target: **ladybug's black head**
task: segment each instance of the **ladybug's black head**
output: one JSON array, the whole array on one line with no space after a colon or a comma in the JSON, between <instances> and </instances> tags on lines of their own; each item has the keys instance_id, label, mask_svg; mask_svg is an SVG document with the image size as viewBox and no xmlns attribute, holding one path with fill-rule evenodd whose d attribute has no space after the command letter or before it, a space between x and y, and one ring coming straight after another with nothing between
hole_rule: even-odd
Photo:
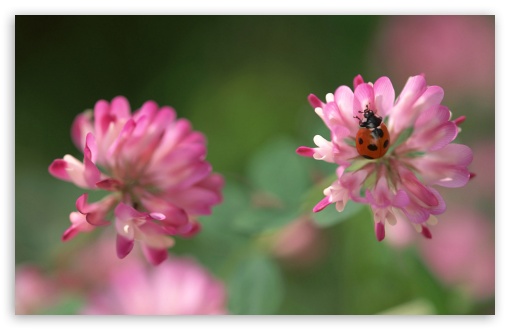
<instances>
[{"instance_id":1,"label":"ladybug's black head","mask_svg":"<svg viewBox=\"0 0 510 330\"><path fill-rule=\"evenodd\" d=\"M364 114L364 118L369 118L375 115L373 111L367 108L367 110L366 108L363 112Z\"/></svg>"},{"instance_id":2,"label":"ladybug's black head","mask_svg":"<svg viewBox=\"0 0 510 330\"><path fill-rule=\"evenodd\" d=\"M367 105L364 111L358 111L359 113L363 113L363 117L367 120L363 121L359 117L355 116L359 121L359 126L363 128L369 128L371 129L376 128L380 126L382 122L382 118L378 116L374 113L374 111L369 109L368 105Z\"/></svg>"}]
</instances>

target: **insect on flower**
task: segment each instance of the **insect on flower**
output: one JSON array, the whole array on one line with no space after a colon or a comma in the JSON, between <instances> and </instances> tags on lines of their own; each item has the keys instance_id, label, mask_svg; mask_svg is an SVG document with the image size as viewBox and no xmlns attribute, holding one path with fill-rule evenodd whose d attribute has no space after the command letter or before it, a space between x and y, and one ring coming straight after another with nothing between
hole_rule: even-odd
<instances>
[{"instance_id":1,"label":"insect on flower","mask_svg":"<svg viewBox=\"0 0 510 330\"><path fill-rule=\"evenodd\" d=\"M376 159L384 156L388 149L390 143L388 130L386 126L382 121L382 118L374 114L374 112L368 108L368 104L366 108L363 112L358 112L364 114L365 122L357 116L353 117L358 119L360 128L356 135L356 148L359 154L365 158L370 159Z\"/></svg>"},{"instance_id":2,"label":"insect on flower","mask_svg":"<svg viewBox=\"0 0 510 330\"><path fill-rule=\"evenodd\" d=\"M314 136L315 148L300 147L295 151L300 155L337 164L336 180L323 191L325 196L312 210L317 213L332 203L340 213L344 210L346 203L350 201L369 205L373 213L376 238L380 241L384 239L386 223L393 225L398 221L410 221L423 236L432 238L428 226L437 223L436 215L442 214L446 208L445 202L437 190L432 187L436 185L451 188L464 186L473 175L467 169L473 158L471 149L465 145L452 143L460 131L458 126L466 117L451 120L451 111L441 103L444 95L443 89L438 86L428 86L423 75L411 76L395 101L395 91L389 78L381 77L373 83L366 83L359 74L354 80L354 92L348 86L340 86L334 93L326 95L326 104L312 94L307 98L331 133L331 142L318 135Z\"/></svg>"}]
</instances>

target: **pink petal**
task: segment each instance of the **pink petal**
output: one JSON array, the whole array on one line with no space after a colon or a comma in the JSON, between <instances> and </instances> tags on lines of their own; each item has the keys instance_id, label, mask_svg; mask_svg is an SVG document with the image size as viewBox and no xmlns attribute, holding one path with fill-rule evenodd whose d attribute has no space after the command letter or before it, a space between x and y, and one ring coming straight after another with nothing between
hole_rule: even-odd
<instances>
[{"instance_id":1,"label":"pink petal","mask_svg":"<svg viewBox=\"0 0 510 330\"><path fill-rule=\"evenodd\" d=\"M145 244L142 245L142 250L144 254L144 255L149 262L155 266L159 265L160 264L165 260L167 259L168 255L168 253L166 249L156 249L149 246Z\"/></svg>"},{"instance_id":2,"label":"pink petal","mask_svg":"<svg viewBox=\"0 0 510 330\"><path fill-rule=\"evenodd\" d=\"M199 182L208 177L212 170L212 165L205 161L197 162L189 164L187 168L179 173L180 181L179 183L173 186L173 189L185 189Z\"/></svg>"},{"instance_id":3,"label":"pink petal","mask_svg":"<svg viewBox=\"0 0 510 330\"><path fill-rule=\"evenodd\" d=\"M179 233L179 236L189 238L194 236L200 232L202 227L200 223L196 221L192 221L194 222L190 222L191 225L189 229L185 232L183 232Z\"/></svg>"},{"instance_id":4,"label":"pink petal","mask_svg":"<svg viewBox=\"0 0 510 330\"><path fill-rule=\"evenodd\" d=\"M405 180L403 183L408 193L422 201L425 204L429 206L438 206L439 202L434 193L432 193L430 189L419 182L419 180L413 174L406 176Z\"/></svg>"},{"instance_id":5,"label":"pink petal","mask_svg":"<svg viewBox=\"0 0 510 330\"><path fill-rule=\"evenodd\" d=\"M84 170L83 174L86 182L89 187L95 187L95 183L99 181L101 174L99 170L94 163L97 154L97 150L94 136L92 133L88 133L86 137L86 141L84 151Z\"/></svg>"},{"instance_id":6,"label":"pink petal","mask_svg":"<svg viewBox=\"0 0 510 330\"><path fill-rule=\"evenodd\" d=\"M359 85L364 83L364 81L361 75L359 73L353 80L353 88L356 89Z\"/></svg>"},{"instance_id":7,"label":"pink petal","mask_svg":"<svg viewBox=\"0 0 510 330\"><path fill-rule=\"evenodd\" d=\"M127 99L125 97L121 96L116 96L116 97L112 99L110 109L111 114L114 115L118 118L126 118L130 116L130 112L131 112L129 103Z\"/></svg>"},{"instance_id":8,"label":"pink petal","mask_svg":"<svg viewBox=\"0 0 510 330\"><path fill-rule=\"evenodd\" d=\"M73 122L71 129L71 135L73 142L79 150L83 150L85 144L85 140L86 136L89 132L93 132L94 128L91 120L92 118L92 112L86 111L78 115L77 115Z\"/></svg>"},{"instance_id":9,"label":"pink petal","mask_svg":"<svg viewBox=\"0 0 510 330\"><path fill-rule=\"evenodd\" d=\"M134 246L134 241L135 240L124 237L123 235L117 234L116 237L116 249L118 258L122 259L124 258L130 253Z\"/></svg>"},{"instance_id":10,"label":"pink petal","mask_svg":"<svg viewBox=\"0 0 510 330\"><path fill-rule=\"evenodd\" d=\"M381 222L376 222L375 225L375 231L376 237L378 241L382 241L385 237L385 227L383 223Z\"/></svg>"},{"instance_id":11,"label":"pink petal","mask_svg":"<svg viewBox=\"0 0 510 330\"><path fill-rule=\"evenodd\" d=\"M406 192L402 190L398 190L393 201L393 203L392 205L399 208L402 208L409 204L410 200Z\"/></svg>"},{"instance_id":12,"label":"pink petal","mask_svg":"<svg viewBox=\"0 0 510 330\"><path fill-rule=\"evenodd\" d=\"M86 136L84 150L84 156L88 158L94 163L96 162L97 154L97 147L95 138L93 134L89 132Z\"/></svg>"},{"instance_id":13,"label":"pink petal","mask_svg":"<svg viewBox=\"0 0 510 330\"><path fill-rule=\"evenodd\" d=\"M367 107L371 110L377 111L375 108L374 95L374 91L373 86L367 83L363 83L365 84L361 84L355 89L354 94L353 106L352 110L353 112L353 116L361 116L359 111L363 112Z\"/></svg>"},{"instance_id":14,"label":"pink petal","mask_svg":"<svg viewBox=\"0 0 510 330\"><path fill-rule=\"evenodd\" d=\"M76 208L80 213L85 214L89 212L89 209L87 201L88 197L88 195L89 194L85 193L80 196L77 199L75 203Z\"/></svg>"},{"instance_id":15,"label":"pink petal","mask_svg":"<svg viewBox=\"0 0 510 330\"><path fill-rule=\"evenodd\" d=\"M135 121L139 121L141 117L145 117L148 121L149 123L155 117L159 109L159 105L155 102L151 100L144 102L138 111L136 111L133 115L133 119L135 119Z\"/></svg>"},{"instance_id":16,"label":"pink petal","mask_svg":"<svg viewBox=\"0 0 510 330\"><path fill-rule=\"evenodd\" d=\"M296 153L301 156L308 157L313 157L313 156L315 152L313 148L305 147L306 146L301 146L296 149Z\"/></svg>"},{"instance_id":17,"label":"pink petal","mask_svg":"<svg viewBox=\"0 0 510 330\"><path fill-rule=\"evenodd\" d=\"M85 216L77 212L71 212L70 215L71 226L63 233L62 238L63 242L71 239L81 232L89 232L91 231L96 227L89 225L85 219Z\"/></svg>"},{"instance_id":18,"label":"pink petal","mask_svg":"<svg viewBox=\"0 0 510 330\"><path fill-rule=\"evenodd\" d=\"M190 215L206 215L211 214L212 210L211 211L212 206L218 204L222 199L221 195L214 191L207 189L200 188L195 186L196 187L191 187L185 191L182 191L178 196L174 196L170 197L170 201L176 205L182 208L187 210Z\"/></svg>"},{"instance_id":19,"label":"pink petal","mask_svg":"<svg viewBox=\"0 0 510 330\"><path fill-rule=\"evenodd\" d=\"M71 182L80 187L85 188L94 189L96 185L90 187L89 183L85 180L85 168L84 164L72 156L70 155L65 155L63 159L66 165L65 169L68 175ZM89 165L89 174L92 173Z\"/></svg>"},{"instance_id":20,"label":"pink petal","mask_svg":"<svg viewBox=\"0 0 510 330\"><path fill-rule=\"evenodd\" d=\"M322 101L316 96L314 94L310 94L308 97L308 100L310 104L313 108L322 107L323 105Z\"/></svg>"},{"instance_id":21,"label":"pink petal","mask_svg":"<svg viewBox=\"0 0 510 330\"><path fill-rule=\"evenodd\" d=\"M380 77L374 84L373 90L374 88L375 107L378 115L384 117L388 115L392 109L395 99L395 92L391 82L389 78L385 77Z\"/></svg>"},{"instance_id":22,"label":"pink petal","mask_svg":"<svg viewBox=\"0 0 510 330\"><path fill-rule=\"evenodd\" d=\"M74 237L80 232L78 228L74 226L70 226L67 230L65 230L62 236L62 241L66 241L71 239Z\"/></svg>"},{"instance_id":23,"label":"pink petal","mask_svg":"<svg viewBox=\"0 0 510 330\"><path fill-rule=\"evenodd\" d=\"M353 118L353 109L354 95L351 89L346 86L340 86L335 92L334 97L339 111L338 111L342 120L342 125L348 128L352 136L354 136L359 128L357 119ZM361 114L357 114L358 116Z\"/></svg>"},{"instance_id":24,"label":"pink petal","mask_svg":"<svg viewBox=\"0 0 510 330\"><path fill-rule=\"evenodd\" d=\"M421 234L426 238L431 239L432 237L432 235L428 227L424 225L420 226L422 227Z\"/></svg>"},{"instance_id":25,"label":"pink petal","mask_svg":"<svg viewBox=\"0 0 510 330\"><path fill-rule=\"evenodd\" d=\"M469 181L470 173L467 168L473 159L473 155L471 149L465 145L455 144L449 144L442 149L428 153L422 157L415 158L409 161L422 175L424 182L431 184L436 184L447 187L462 187Z\"/></svg>"},{"instance_id":26,"label":"pink petal","mask_svg":"<svg viewBox=\"0 0 510 330\"><path fill-rule=\"evenodd\" d=\"M132 219L141 218L145 218L145 214L136 210L130 206L122 202L120 202L116 207L114 211L116 218L122 221L127 221Z\"/></svg>"},{"instance_id":27,"label":"pink petal","mask_svg":"<svg viewBox=\"0 0 510 330\"><path fill-rule=\"evenodd\" d=\"M416 117L419 113L415 111L414 104L418 99L426 90L426 82L423 76L419 75L418 76L410 77L407 82L397 100L391 112L389 123L389 131L396 137L406 128L412 126Z\"/></svg>"},{"instance_id":28,"label":"pink petal","mask_svg":"<svg viewBox=\"0 0 510 330\"><path fill-rule=\"evenodd\" d=\"M473 154L471 149L465 145L459 144L453 144L453 143L446 146L442 149L434 153L434 157L441 160L445 163L461 166L467 166L472 162L473 158Z\"/></svg>"},{"instance_id":29,"label":"pink petal","mask_svg":"<svg viewBox=\"0 0 510 330\"><path fill-rule=\"evenodd\" d=\"M352 118L352 113L354 98L354 94L350 88L346 86L341 86L337 88L334 94L335 101L341 113L345 115L345 119Z\"/></svg>"},{"instance_id":30,"label":"pink petal","mask_svg":"<svg viewBox=\"0 0 510 330\"><path fill-rule=\"evenodd\" d=\"M428 211L423 207L418 204L414 201L410 201L408 205L401 209L410 222L419 224L427 221L430 215Z\"/></svg>"},{"instance_id":31,"label":"pink petal","mask_svg":"<svg viewBox=\"0 0 510 330\"><path fill-rule=\"evenodd\" d=\"M453 121L457 126L461 126L459 125L461 124L466 120L466 116L461 116L459 117Z\"/></svg>"},{"instance_id":32,"label":"pink petal","mask_svg":"<svg viewBox=\"0 0 510 330\"><path fill-rule=\"evenodd\" d=\"M426 89L420 97L416 100L415 105L415 111L418 113L425 111L431 107L436 106L440 104L444 96L444 92L442 88L438 86L430 86L426 88Z\"/></svg>"},{"instance_id":33,"label":"pink petal","mask_svg":"<svg viewBox=\"0 0 510 330\"><path fill-rule=\"evenodd\" d=\"M373 206L380 208L386 208L392 204L393 197L393 193L389 189L387 181L385 177L385 172L381 172L379 175L381 176L379 180L377 180L375 187L372 189L367 189L365 193L366 193L367 201Z\"/></svg>"},{"instance_id":34,"label":"pink petal","mask_svg":"<svg viewBox=\"0 0 510 330\"><path fill-rule=\"evenodd\" d=\"M123 185L122 184L120 181L113 179L109 178L98 182L96 182L96 187L97 187L104 190L111 191L117 191L121 189Z\"/></svg>"},{"instance_id":35,"label":"pink petal","mask_svg":"<svg viewBox=\"0 0 510 330\"><path fill-rule=\"evenodd\" d=\"M116 201L116 198L113 196L107 196L102 200L96 203L88 204L87 200L88 196L87 192L79 197L76 201L76 207L79 212L86 216L86 220L90 225L97 226L103 226L111 224L107 220L106 222L105 218L107 214L111 209Z\"/></svg>"},{"instance_id":36,"label":"pink petal","mask_svg":"<svg viewBox=\"0 0 510 330\"><path fill-rule=\"evenodd\" d=\"M366 179L369 174L374 170L374 165L366 165L364 168L353 172L348 172L344 173L342 177L338 179L341 183L342 187L348 190L352 199L356 202L362 202L362 203L366 202L360 195L360 191L363 183Z\"/></svg>"},{"instance_id":37,"label":"pink petal","mask_svg":"<svg viewBox=\"0 0 510 330\"><path fill-rule=\"evenodd\" d=\"M159 111L155 119L155 121L162 121L168 125L169 124L173 122L176 118L176 114L175 109L169 106L162 106Z\"/></svg>"},{"instance_id":38,"label":"pink petal","mask_svg":"<svg viewBox=\"0 0 510 330\"><path fill-rule=\"evenodd\" d=\"M442 148L451 142L457 135L458 130L456 125L453 122L449 121L451 115L448 108L440 105L436 105L422 112L418 117L414 125L414 130L412 134L409 138L402 146L397 149L396 153L404 153L408 150L414 151L418 150L425 151L434 151Z\"/></svg>"},{"instance_id":39,"label":"pink petal","mask_svg":"<svg viewBox=\"0 0 510 330\"><path fill-rule=\"evenodd\" d=\"M413 76L408 79L400 95L397 100L397 103L401 104L402 103L406 103L411 104L415 102L425 91L427 87L426 82L424 77L420 75L416 75L418 76Z\"/></svg>"},{"instance_id":40,"label":"pink petal","mask_svg":"<svg viewBox=\"0 0 510 330\"><path fill-rule=\"evenodd\" d=\"M327 196L323 198L318 204L314 206L313 211L314 213L319 212L323 210L326 207L332 203L328 200L330 199L329 196Z\"/></svg>"},{"instance_id":41,"label":"pink petal","mask_svg":"<svg viewBox=\"0 0 510 330\"><path fill-rule=\"evenodd\" d=\"M59 179L67 181L71 181L71 178L68 173L66 169L67 165L66 161L62 159L55 159L50 165L48 169L50 174Z\"/></svg>"},{"instance_id":42,"label":"pink petal","mask_svg":"<svg viewBox=\"0 0 510 330\"><path fill-rule=\"evenodd\" d=\"M114 138L112 142L109 146L107 150L107 157L112 158L116 157L116 154L120 153L124 145L131 135L136 125L133 119L131 118L126 121L119 134Z\"/></svg>"},{"instance_id":43,"label":"pink petal","mask_svg":"<svg viewBox=\"0 0 510 330\"><path fill-rule=\"evenodd\" d=\"M188 217L186 213L183 209L178 207L166 200L162 198L157 197L153 195L146 194L141 200L143 206L150 212L156 212L161 214L164 216L164 220L165 225L181 226L188 223Z\"/></svg>"},{"instance_id":44,"label":"pink petal","mask_svg":"<svg viewBox=\"0 0 510 330\"><path fill-rule=\"evenodd\" d=\"M217 191L219 194L225 183L223 176L217 173L211 173L207 178L200 182L200 187L202 187L210 190Z\"/></svg>"},{"instance_id":45,"label":"pink petal","mask_svg":"<svg viewBox=\"0 0 510 330\"><path fill-rule=\"evenodd\" d=\"M85 157L84 160L84 167L83 176L87 185L87 187L91 188L95 188L96 187L96 183L100 181L101 175L101 173L97 167L89 158Z\"/></svg>"},{"instance_id":46,"label":"pink petal","mask_svg":"<svg viewBox=\"0 0 510 330\"><path fill-rule=\"evenodd\" d=\"M109 114L110 106L108 102L104 100L100 100L95 103L94 109L94 120L95 130L94 130L99 140L105 134L111 121L111 118Z\"/></svg>"},{"instance_id":47,"label":"pink petal","mask_svg":"<svg viewBox=\"0 0 510 330\"><path fill-rule=\"evenodd\" d=\"M443 198L440 193L436 190L432 188L429 187L429 190L434 194L436 199L438 202L438 204L430 207L429 206L428 210L431 214L436 215L444 213L446 210L446 204Z\"/></svg>"},{"instance_id":48,"label":"pink petal","mask_svg":"<svg viewBox=\"0 0 510 330\"><path fill-rule=\"evenodd\" d=\"M185 139L192 131L191 125L188 121L183 119L179 119L172 125L171 129L166 129L165 133L160 142L160 146L154 153L152 157L152 162L157 163L163 158L171 154L173 149Z\"/></svg>"}]
</instances>

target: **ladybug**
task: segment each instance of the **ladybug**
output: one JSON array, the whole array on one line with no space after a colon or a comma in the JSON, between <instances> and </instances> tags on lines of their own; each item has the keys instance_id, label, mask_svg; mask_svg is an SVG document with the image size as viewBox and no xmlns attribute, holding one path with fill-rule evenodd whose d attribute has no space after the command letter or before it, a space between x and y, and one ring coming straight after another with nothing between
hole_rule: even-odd
<instances>
[{"instance_id":1,"label":"ladybug","mask_svg":"<svg viewBox=\"0 0 510 330\"><path fill-rule=\"evenodd\" d=\"M364 121L356 115L352 118L358 118L360 127L356 135L356 148L359 154L365 158L370 159L378 159L385 155L388 149L390 142L389 132L386 126L382 121L382 118L376 115L373 111L369 109L367 104L365 111L359 111L359 113L363 113Z\"/></svg>"}]
</instances>

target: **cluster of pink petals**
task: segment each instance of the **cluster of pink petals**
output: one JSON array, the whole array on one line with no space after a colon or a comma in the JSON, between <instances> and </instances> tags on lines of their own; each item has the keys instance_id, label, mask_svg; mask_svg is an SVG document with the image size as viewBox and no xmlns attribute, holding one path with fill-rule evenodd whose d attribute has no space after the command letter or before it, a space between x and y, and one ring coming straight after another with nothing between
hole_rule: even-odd
<instances>
[{"instance_id":1,"label":"cluster of pink petals","mask_svg":"<svg viewBox=\"0 0 510 330\"><path fill-rule=\"evenodd\" d=\"M385 237L385 223L392 225L407 218L424 237L432 237L426 224L433 224L438 220L435 216L444 213L446 204L434 185L453 188L465 186L472 174L467 169L473 158L471 149L465 145L450 143L457 137L463 117L452 120L450 110L441 104L444 94L442 88L435 86L428 86L423 75L410 77L399 96L395 100L395 91L389 78L381 77L374 83L366 83L359 74L354 80L354 93L348 86L341 86L332 94L327 94L325 104L312 94L308 97L309 101L331 132L331 140L318 136L314 136L315 148L299 147L296 152L301 155L337 164L337 180L324 190L325 198L316 205L313 211L317 213L332 203L340 213L349 200L370 205L374 217L376 238L380 241ZM355 145L355 137L359 127L358 119L352 118L368 107L378 116L382 117L388 128L390 137L390 149L381 159L367 160L358 154Z\"/></svg>"},{"instance_id":2,"label":"cluster of pink petals","mask_svg":"<svg viewBox=\"0 0 510 330\"><path fill-rule=\"evenodd\" d=\"M198 216L210 214L211 208L222 201L223 177L212 172L211 166L205 159L207 149L204 135L192 129L191 125L186 119L177 119L173 108L165 106L160 108L156 102L146 101L140 109L132 113L128 101L120 95L109 102L101 100L96 103L93 111L87 111L77 116L72 126L71 134L74 143L84 153L83 162L68 154L49 165L49 172L57 178L71 182L80 187L93 190L100 189L111 193L99 201L89 204L87 192L76 200L76 211L70 214L71 225L63 235L63 240L68 240L80 232L90 231L97 227L111 224L113 216L117 232L117 254L121 259L131 252L135 240L139 241L148 260L154 264L160 264L167 256L167 249L174 244L173 236L191 236L199 231Z\"/></svg>"},{"instance_id":3,"label":"cluster of pink petals","mask_svg":"<svg viewBox=\"0 0 510 330\"><path fill-rule=\"evenodd\" d=\"M111 283L105 291L97 292L93 294L89 302L82 312L83 314L136 315L193 315L226 314L226 291L224 285L191 259L172 258L160 264L157 268L148 268L141 262L131 262L125 263L112 272L109 279Z\"/></svg>"}]
</instances>

